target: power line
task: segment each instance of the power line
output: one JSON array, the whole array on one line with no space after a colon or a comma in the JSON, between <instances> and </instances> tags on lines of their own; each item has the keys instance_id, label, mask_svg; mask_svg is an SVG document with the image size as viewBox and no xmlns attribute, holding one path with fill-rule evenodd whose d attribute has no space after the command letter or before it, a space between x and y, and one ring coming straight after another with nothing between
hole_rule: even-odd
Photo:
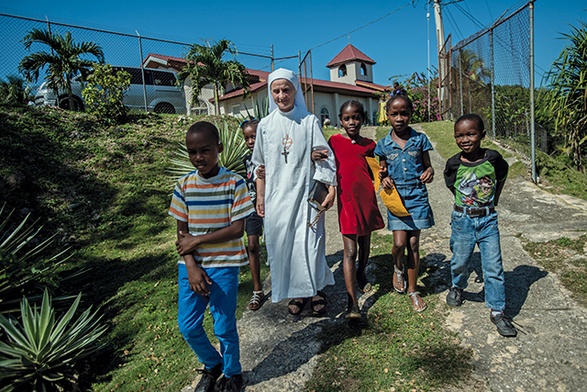
<instances>
[{"instance_id":1,"label":"power line","mask_svg":"<svg viewBox=\"0 0 587 392\"><path fill-rule=\"evenodd\" d=\"M418 0L411 0L411 1L390 12L389 13L378 18L361 26L330 40L309 49L311 51L343 38L347 37L350 34L365 28L390 16L408 6L412 3L415 8Z\"/></svg>"}]
</instances>

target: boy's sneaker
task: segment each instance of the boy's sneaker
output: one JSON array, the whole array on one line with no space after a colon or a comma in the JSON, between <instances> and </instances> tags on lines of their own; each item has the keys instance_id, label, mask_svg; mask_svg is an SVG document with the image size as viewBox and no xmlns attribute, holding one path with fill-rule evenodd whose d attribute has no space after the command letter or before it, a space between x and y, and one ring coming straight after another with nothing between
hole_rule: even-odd
<instances>
[{"instance_id":1,"label":"boy's sneaker","mask_svg":"<svg viewBox=\"0 0 587 392\"><path fill-rule=\"evenodd\" d=\"M454 307L461 306L463 302L462 294L464 290L457 287L451 287L451 288L446 298L446 303L450 306Z\"/></svg>"},{"instance_id":2,"label":"boy's sneaker","mask_svg":"<svg viewBox=\"0 0 587 392\"><path fill-rule=\"evenodd\" d=\"M243 378L241 374L237 374L228 378L224 376L219 380L215 392L241 392L243 385Z\"/></svg>"},{"instance_id":3,"label":"boy's sneaker","mask_svg":"<svg viewBox=\"0 0 587 392\"><path fill-rule=\"evenodd\" d=\"M196 386L194 392L213 392L215 388L216 382L222 373L222 364L220 363L211 369L203 369L198 371L202 373L200 380Z\"/></svg>"},{"instance_id":4,"label":"boy's sneaker","mask_svg":"<svg viewBox=\"0 0 587 392\"><path fill-rule=\"evenodd\" d=\"M517 336L517 331L508 317L502 312L495 314L492 312L490 316L491 321L496 325L497 330L499 334L505 337L513 337Z\"/></svg>"}]
</instances>

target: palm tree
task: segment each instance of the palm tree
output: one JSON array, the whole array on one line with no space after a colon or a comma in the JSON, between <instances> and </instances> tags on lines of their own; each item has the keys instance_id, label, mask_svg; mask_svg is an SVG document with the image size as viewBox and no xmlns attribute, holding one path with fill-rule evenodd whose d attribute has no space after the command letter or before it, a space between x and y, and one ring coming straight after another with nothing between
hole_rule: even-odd
<instances>
[{"instance_id":1,"label":"palm tree","mask_svg":"<svg viewBox=\"0 0 587 392\"><path fill-rule=\"evenodd\" d=\"M203 87L209 84L213 85L215 108L216 114L219 114L219 96L229 82L235 87L239 85L247 91L249 84L248 75L244 65L235 60L222 61L223 56L227 53L234 55L237 53L236 48L232 42L224 39L212 45L208 43L207 45L193 44L190 49L186 57L187 63L186 67L178 73L179 81L183 83L188 77L191 79L192 87L192 102L197 99Z\"/></svg>"},{"instance_id":2,"label":"palm tree","mask_svg":"<svg viewBox=\"0 0 587 392\"><path fill-rule=\"evenodd\" d=\"M462 82L462 87L466 86L466 96L468 99L468 112L473 112L473 102L477 100L478 97L473 97L473 93L481 90L488 85L491 79L491 71L486 67L482 58L477 55L474 51L466 49L462 49L458 51L458 56L456 60L456 70L458 77Z\"/></svg>"},{"instance_id":3,"label":"palm tree","mask_svg":"<svg viewBox=\"0 0 587 392\"><path fill-rule=\"evenodd\" d=\"M8 104L15 104L19 105L26 104L30 97L30 88L22 77L15 75L8 75L4 81L4 79L0 80L0 102Z\"/></svg>"},{"instance_id":4,"label":"palm tree","mask_svg":"<svg viewBox=\"0 0 587 392\"><path fill-rule=\"evenodd\" d=\"M570 41L569 45L565 47L547 75L547 91L541 95L543 99L541 107L554 121L556 131L563 133L566 140L565 148L568 152L578 170L583 170L582 158L587 150L587 26L586 22L580 22L580 27L572 27L571 33L561 35Z\"/></svg>"},{"instance_id":5,"label":"palm tree","mask_svg":"<svg viewBox=\"0 0 587 392\"><path fill-rule=\"evenodd\" d=\"M66 32L64 36L33 28L23 39L25 47L28 51L33 43L38 43L46 45L50 48L50 52L43 51L24 56L19 65L19 71L23 73L29 82L37 82L41 70L47 68L46 80L48 84L57 94L60 88L67 91L69 108L73 108L73 97L71 83L74 76L80 74L84 77L90 73L90 68L94 62L86 59L82 59L81 55L93 55L100 63L104 63L104 54L100 46L92 42L75 43L70 32Z\"/></svg>"}]
</instances>

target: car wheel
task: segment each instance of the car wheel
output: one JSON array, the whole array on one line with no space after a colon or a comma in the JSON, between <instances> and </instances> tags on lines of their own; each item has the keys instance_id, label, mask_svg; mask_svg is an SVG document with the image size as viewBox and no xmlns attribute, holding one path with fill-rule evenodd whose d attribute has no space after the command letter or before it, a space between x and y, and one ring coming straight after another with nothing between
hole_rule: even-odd
<instances>
[{"instance_id":1,"label":"car wheel","mask_svg":"<svg viewBox=\"0 0 587 392\"><path fill-rule=\"evenodd\" d=\"M70 109L69 104L69 99L67 96L60 98L59 105L60 108L67 110L80 111L84 111L84 107L83 103L79 98L74 96L73 99L73 109Z\"/></svg>"},{"instance_id":2,"label":"car wheel","mask_svg":"<svg viewBox=\"0 0 587 392\"><path fill-rule=\"evenodd\" d=\"M160 103L155 106L154 111L157 113L174 114L176 113L175 108L171 104L164 102L165 103Z\"/></svg>"}]
</instances>

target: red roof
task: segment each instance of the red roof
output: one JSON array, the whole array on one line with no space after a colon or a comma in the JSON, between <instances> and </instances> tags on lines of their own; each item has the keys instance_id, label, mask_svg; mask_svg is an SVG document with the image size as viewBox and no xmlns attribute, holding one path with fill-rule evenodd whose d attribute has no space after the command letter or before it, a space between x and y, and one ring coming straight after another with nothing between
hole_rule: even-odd
<instances>
[{"instance_id":1,"label":"red roof","mask_svg":"<svg viewBox=\"0 0 587 392\"><path fill-rule=\"evenodd\" d=\"M357 80L357 85L353 85L345 83L316 79L300 78L300 83L305 84L312 83L315 92L326 92L339 93L350 92L356 95L367 97L373 96L379 91L389 91L390 87L367 82L360 82L364 86L360 86ZM259 82L251 85L249 90L252 92L257 91L267 86L267 80L268 72L246 69L252 75L259 76ZM223 95L218 99L221 101L243 95L243 89L239 88Z\"/></svg>"},{"instance_id":2,"label":"red roof","mask_svg":"<svg viewBox=\"0 0 587 392\"><path fill-rule=\"evenodd\" d=\"M326 66L326 67L330 68L344 63L356 60L371 64L375 64L376 62L355 47L351 44L348 44L345 48L334 57Z\"/></svg>"}]
</instances>

